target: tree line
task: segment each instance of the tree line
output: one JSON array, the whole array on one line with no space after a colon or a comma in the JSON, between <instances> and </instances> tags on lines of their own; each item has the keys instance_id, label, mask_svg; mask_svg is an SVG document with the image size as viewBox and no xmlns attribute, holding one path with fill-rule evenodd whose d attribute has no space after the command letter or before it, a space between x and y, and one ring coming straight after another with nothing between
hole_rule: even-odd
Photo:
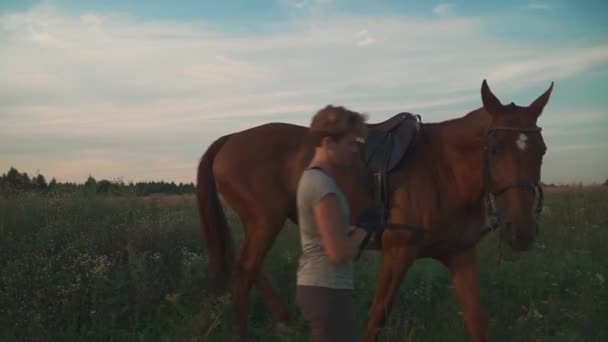
<instances>
[{"instance_id":1,"label":"tree line","mask_svg":"<svg viewBox=\"0 0 608 342\"><path fill-rule=\"evenodd\" d=\"M5 194L12 194L24 192L37 192L46 193L69 192L81 191L89 194L118 195L129 195L144 196L154 194L186 194L195 192L195 185L192 183L180 183L160 181L144 182L134 182L125 183L121 180L109 180L105 179L97 180L90 175L84 183L64 182L57 182L54 177L48 183L46 178L43 174L29 175L25 172L19 172L16 168L11 167L8 172L4 173L0 176L0 193Z\"/></svg>"},{"instance_id":2,"label":"tree line","mask_svg":"<svg viewBox=\"0 0 608 342\"><path fill-rule=\"evenodd\" d=\"M180 183L160 181L147 182L125 183L121 180L109 180L105 179L97 180L90 175L84 183L58 182L53 177L47 184L47 179L43 174L38 174L30 176L25 172L19 172L16 168L11 167L8 172L0 175L0 194L7 194L32 191L33 192L67 192L82 191L92 194L107 194L122 195L133 194L139 196L144 196L154 194L186 194L195 192L195 185L192 183ZM556 185L550 184L542 184L546 187L551 187ZM602 185L608 186L608 178Z\"/></svg>"}]
</instances>

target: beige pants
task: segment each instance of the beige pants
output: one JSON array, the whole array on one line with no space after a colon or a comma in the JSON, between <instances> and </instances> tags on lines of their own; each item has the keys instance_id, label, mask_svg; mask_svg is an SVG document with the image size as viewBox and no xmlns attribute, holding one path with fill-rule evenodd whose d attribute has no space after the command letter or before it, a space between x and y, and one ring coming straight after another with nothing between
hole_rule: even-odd
<instances>
[{"instance_id":1,"label":"beige pants","mask_svg":"<svg viewBox=\"0 0 608 342\"><path fill-rule=\"evenodd\" d=\"M311 326L313 342L356 342L355 331L356 327L354 317L353 290L337 289L322 287L298 285L296 289L296 302L305 318Z\"/></svg>"}]
</instances>

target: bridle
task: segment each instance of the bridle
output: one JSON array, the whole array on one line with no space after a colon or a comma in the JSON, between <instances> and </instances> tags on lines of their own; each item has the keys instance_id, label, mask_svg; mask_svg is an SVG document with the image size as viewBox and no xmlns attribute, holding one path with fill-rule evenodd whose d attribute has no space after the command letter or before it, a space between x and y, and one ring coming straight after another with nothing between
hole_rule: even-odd
<instances>
[{"instance_id":1,"label":"bridle","mask_svg":"<svg viewBox=\"0 0 608 342\"><path fill-rule=\"evenodd\" d=\"M486 140L483 153L484 182L483 186L484 192L484 200L488 222L487 226L482 231L482 236L504 225L504 218L496 206L495 202L496 198L500 196L510 189L515 188L523 188L534 193L536 201L536 205L534 209L535 221L538 222L543 209L543 200L544 196L542 188L538 182L533 182L529 180L515 180L507 184L496 187L496 189L492 189L492 177L490 165L491 163L491 149L490 142L494 133L498 131L533 132L541 132L541 127L520 127L496 126L488 129L486 136Z\"/></svg>"}]
</instances>

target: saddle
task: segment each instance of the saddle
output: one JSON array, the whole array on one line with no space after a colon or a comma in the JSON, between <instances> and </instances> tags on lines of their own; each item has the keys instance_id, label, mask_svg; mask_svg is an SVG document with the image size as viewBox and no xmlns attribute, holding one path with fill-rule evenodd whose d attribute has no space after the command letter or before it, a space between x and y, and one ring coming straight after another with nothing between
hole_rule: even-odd
<instances>
[{"instance_id":1,"label":"saddle","mask_svg":"<svg viewBox=\"0 0 608 342\"><path fill-rule=\"evenodd\" d=\"M375 124L368 124L368 135L363 150L363 159L367 166L375 173L380 172L387 173L393 170L396 165L401 161L409 149L418 134L420 123L420 116L405 112L401 112L386 120Z\"/></svg>"},{"instance_id":2,"label":"saddle","mask_svg":"<svg viewBox=\"0 0 608 342\"><path fill-rule=\"evenodd\" d=\"M377 217L382 221L377 224L385 226L387 222L388 210L389 206L388 193L389 186L388 181L388 176L394 169L405 157L414 145L420 129L421 116L407 112L401 112L384 121L373 124L368 124L368 135L361 151L363 161L372 172L374 176L374 205L375 209L378 213Z\"/></svg>"}]
</instances>

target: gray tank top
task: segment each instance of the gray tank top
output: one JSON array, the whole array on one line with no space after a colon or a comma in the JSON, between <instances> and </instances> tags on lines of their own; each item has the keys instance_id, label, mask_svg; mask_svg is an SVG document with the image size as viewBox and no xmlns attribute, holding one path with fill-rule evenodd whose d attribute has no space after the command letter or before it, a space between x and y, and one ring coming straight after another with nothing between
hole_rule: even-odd
<instances>
[{"instance_id":1,"label":"gray tank top","mask_svg":"<svg viewBox=\"0 0 608 342\"><path fill-rule=\"evenodd\" d=\"M297 195L298 220L299 224L302 253L299 259L297 274L297 285L319 286L340 289L353 289L353 261L349 260L339 265L332 263L325 252L314 216L314 207L317 202L326 195L331 193L336 195L340 206L341 215L345 223L344 234L347 234L349 227L349 207L345 197L333 179L321 170L312 168L304 171L298 184Z\"/></svg>"}]
</instances>

